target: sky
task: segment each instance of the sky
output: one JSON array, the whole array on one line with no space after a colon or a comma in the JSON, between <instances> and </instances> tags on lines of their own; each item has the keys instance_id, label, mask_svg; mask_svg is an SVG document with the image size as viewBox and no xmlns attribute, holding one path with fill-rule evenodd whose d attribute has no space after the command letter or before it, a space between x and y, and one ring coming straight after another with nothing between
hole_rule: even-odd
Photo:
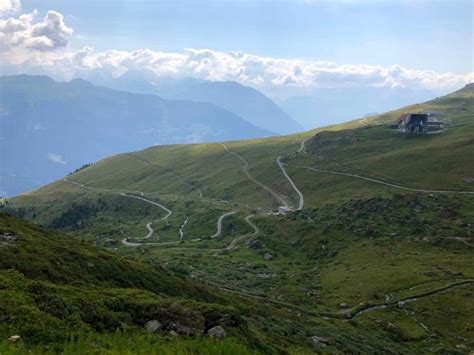
<instances>
[{"instance_id":1,"label":"sky","mask_svg":"<svg viewBox=\"0 0 474 355\"><path fill-rule=\"evenodd\" d=\"M414 87L422 89L448 91L474 80L473 67L473 2L469 0L400 0L396 1L354 0L233 1L229 0L212 1L78 0L0 0L0 59L3 72L19 72L44 71L58 77L70 78L86 71L94 71L104 75L117 76L130 69L148 69L159 75L194 76L212 80L234 80L260 88L279 87L297 88L306 87Z\"/></svg>"}]
</instances>

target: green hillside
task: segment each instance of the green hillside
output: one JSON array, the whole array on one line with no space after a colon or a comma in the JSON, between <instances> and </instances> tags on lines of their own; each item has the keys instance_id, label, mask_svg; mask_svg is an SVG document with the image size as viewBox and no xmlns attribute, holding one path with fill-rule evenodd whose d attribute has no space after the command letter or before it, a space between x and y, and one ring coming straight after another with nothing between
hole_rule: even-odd
<instances>
[{"instance_id":1,"label":"green hillside","mask_svg":"<svg viewBox=\"0 0 474 355\"><path fill-rule=\"evenodd\" d=\"M307 351L396 352L468 352L474 348L474 330L470 324L474 311L471 299L474 291L474 243L472 239L474 208L474 87L470 84L462 90L438 99L380 115L291 136L213 144L159 146L107 158L43 188L7 201L6 210L45 226L65 231L80 240L87 240L122 255L154 263L181 275L187 280L197 280L219 288L244 303L264 304L282 312L271 325L255 325L266 332L276 333L282 348L295 353ZM402 135L388 126L403 112L435 111L452 120L452 125L443 132L419 136ZM282 205L293 209L287 214L277 216L274 212ZM282 168L276 161L281 155Z\"/></svg>"},{"instance_id":2,"label":"green hillside","mask_svg":"<svg viewBox=\"0 0 474 355\"><path fill-rule=\"evenodd\" d=\"M133 351L131 338L138 337L137 349L144 352L153 344L170 353L175 353L173 349L179 349L186 353L206 348L222 351L226 349L246 349L245 345L234 337L242 339L245 332L247 340L251 340L241 310L225 305L230 302L214 291L190 281L169 273L157 265L133 259L128 259L100 250L56 232L43 229L2 213L0 219L0 336L3 341L16 334L21 337L18 343L8 345L0 343L1 354L28 349L31 345L37 351L68 349L73 353L96 342L105 348L123 346ZM187 341L182 337L179 342L166 335L172 330L179 334L204 335L206 330L219 324L225 327L230 335L235 336L222 343L216 343L207 339ZM161 332L146 333L147 322L156 320L162 324Z\"/></svg>"}]
</instances>

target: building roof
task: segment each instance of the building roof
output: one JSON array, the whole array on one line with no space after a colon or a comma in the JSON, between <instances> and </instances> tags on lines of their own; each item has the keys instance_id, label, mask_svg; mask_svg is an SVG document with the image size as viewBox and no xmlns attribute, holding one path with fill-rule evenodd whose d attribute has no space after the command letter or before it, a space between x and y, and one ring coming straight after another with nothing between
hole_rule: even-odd
<instances>
[{"instance_id":1,"label":"building roof","mask_svg":"<svg viewBox=\"0 0 474 355\"><path fill-rule=\"evenodd\" d=\"M412 114L404 114L400 116L397 120L397 124L403 123L402 122L406 124L407 123L409 122L411 115Z\"/></svg>"},{"instance_id":2,"label":"building roof","mask_svg":"<svg viewBox=\"0 0 474 355\"><path fill-rule=\"evenodd\" d=\"M410 113L406 114L402 114L397 120L396 123L398 124L402 123L402 122L406 124L410 122L412 118L423 116L423 118L424 118L428 119L428 115L424 113Z\"/></svg>"}]
</instances>

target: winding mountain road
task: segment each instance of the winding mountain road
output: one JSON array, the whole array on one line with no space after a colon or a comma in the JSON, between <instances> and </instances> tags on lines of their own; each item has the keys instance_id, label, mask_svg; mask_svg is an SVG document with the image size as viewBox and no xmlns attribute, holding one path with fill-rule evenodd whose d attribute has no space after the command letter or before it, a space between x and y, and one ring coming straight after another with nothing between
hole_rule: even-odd
<instances>
[{"instance_id":1,"label":"winding mountain road","mask_svg":"<svg viewBox=\"0 0 474 355\"><path fill-rule=\"evenodd\" d=\"M172 214L171 210L161 204L144 198L139 196L131 195L121 192L117 192L121 190L106 189L102 188L98 188L90 186L67 179L68 178L63 178L63 181L80 187L81 188L88 189L93 191L97 191L113 193L126 197L137 199L145 202L159 207L168 213L165 216L157 220L147 223L146 226L148 233L143 239L149 239L153 235L154 231L152 227L153 223L165 220L169 218ZM129 247L133 247L143 245L144 243L129 242L127 237L122 240L122 244ZM165 243L145 243L147 244L169 244L175 242L163 242ZM143 197L144 193L140 191L133 191L138 193Z\"/></svg>"},{"instance_id":2,"label":"winding mountain road","mask_svg":"<svg viewBox=\"0 0 474 355\"><path fill-rule=\"evenodd\" d=\"M290 209L289 205L279 194L269 187L265 185L251 176L250 173L250 165L243 157L238 154L234 152L229 150L225 144L221 144L226 152L233 155L242 161L245 164L241 167L247 177L252 181L264 189L268 192L284 207L288 209Z\"/></svg>"},{"instance_id":3,"label":"winding mountain road","mask_svg":"<svg viewBox=\"0 0 474 355\"><path fill-rule=\"evenodd\" d=\"M250 220L257 215L253 214L252 214L245 217L245 221L255 230L251 233L245 234L238 237L232 240L230 244L226 247L222 250L229 251L234 250L237 244L237 243L243 240L256 235L260 232L259 228Z\"/></svg>"},{"instance_id":4,"label":"winding mountain road","mask_svg":"<svg viewBox=\"0 0 474 355\"><path fill-rule=\"evenodd\" d=\"M217 223L217 232L210 237L212 239L216 238L221 235L222 231L222 223L224 218L233 214L237 213L237 211L233 211L224 214L219 217Z\"/></svg>"},{"instance_id":5,"label":"winding mountain road","mask_svg":"<svg viewBox=\"0 0 474 355\"><path fill-rule=\"evenodd\" d=\"M282 171L284 175L291 185L297 194L298 194L299 198L298 208L295 210L302 210L304 206L304 197L302 193L297 187L293 180L291 178L287 173L284 167L286 164L281 161L282 157L283 156L279 156L276 161L278 165ZM304 146L302 143L302 147L304 148Z\"/></svg>"},{"instance_id":6,"label":"winding mountain road","mask_svg":"<svg viewBox=\"0 0 474 355\"><path fill-rule=\"evenodd\" d=\"M474 191L468 191L446 190L436 190L422 189L412 188L404 186L375 179L367 177L360 175L329 170L305 166L296 165L292 165L286 164L288 166L292 166L309 170L330 174L350 177L360 179L379 184L384 185L395 188L414 192L431 193L440 193L447 194L451 193L458 194L474 194Z\"/></svg>"},{"instance_id":7,"label":"winding mountain road","mask_svg":"<svg viewBox=\"0 0 474 355\"><path fill-rule=\"evenodd\" d=\"M301 142L300 148L296 151L298 152L296 153L305 152L305 145L306 141L310 138L305 138L307 139L303 139Z\"/></svg>"}]
</instances>

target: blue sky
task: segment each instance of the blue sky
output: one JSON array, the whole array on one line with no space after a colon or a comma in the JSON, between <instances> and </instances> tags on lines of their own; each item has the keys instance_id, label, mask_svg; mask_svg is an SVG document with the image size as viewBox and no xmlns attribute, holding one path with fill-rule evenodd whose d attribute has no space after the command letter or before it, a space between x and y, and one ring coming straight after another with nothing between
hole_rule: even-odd
<instances>
[{"instance_id":1,"label":"blue sky","mask_svg":"<svg viewBox=\"0 0 474 355\"><path fill-rule=\"evenodd\" d=\"M52 9L64 14L66 23L75 30L70 40L71 46L79 48L88 45L101 52L109 49L130 50L146 48L158 51L180 51L186 48L208 48L219 51L239 51L264 56L331 61L340 64L364 64L390 66L396 64L413 69L460 73L473 71L473 10L471 1L366 1L348 0L339 2L327 1L176 1L104 1L24 0L21 5L25 13L37 8L41 15Z\"/></svg>"}]
</instances>

